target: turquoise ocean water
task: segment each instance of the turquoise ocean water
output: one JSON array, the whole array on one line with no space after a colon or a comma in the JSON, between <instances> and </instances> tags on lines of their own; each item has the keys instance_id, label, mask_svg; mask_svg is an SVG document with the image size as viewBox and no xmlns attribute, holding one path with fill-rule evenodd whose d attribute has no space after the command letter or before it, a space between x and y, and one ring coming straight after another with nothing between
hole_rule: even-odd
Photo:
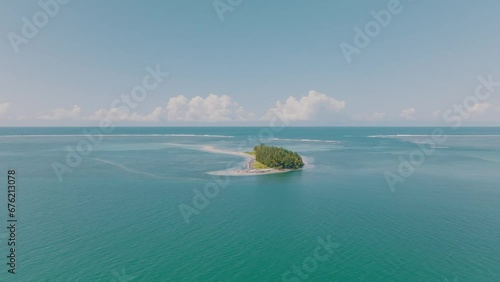
<instances>
[{"instance_id":1,"label":"turquoise ocean water","mask_svg":"<svg viewBox=\"0 0 500 282\"><path fill-rule=\"evenodd\" d=\"M82 132L93 128L0 128L0 252L1 256L0 281L347 281L500 281L500 128L479 128L443 129L447 141L432 146L423 144L433 132L434 128L381 128L330 127L287 128L277 133L259 127L190 127L186 128L116 128L59 181L52 167L54 161L66 165L67 147L74 148L85 138ZM238 177L215 176L207 173L242 164L244 160L237 156L209 153L204 146L227 150L251 149L260 139L267 144L285 147L303 154L308 164L304 170L284 174ZM17 184L16 203L16 275L7 273L7 169L16 169ZM401 163L422 146L432 152L414 167L415 171L391 190L384 175L388 170L396 174ZM193 207L193 197L211 183L212 193L186 222L179 208L182 203ZM316 259L313 252L322 246L317 240L329 238L337 245L331 253L321 248L322 260Z\"/></svg>"}]
</instances>

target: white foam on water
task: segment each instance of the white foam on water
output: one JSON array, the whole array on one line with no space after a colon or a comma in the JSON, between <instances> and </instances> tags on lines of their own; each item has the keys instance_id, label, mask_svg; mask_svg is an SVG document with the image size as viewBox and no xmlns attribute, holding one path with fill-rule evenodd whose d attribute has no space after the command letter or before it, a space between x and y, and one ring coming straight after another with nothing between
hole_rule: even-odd
<instances>
[{"instance_id":1,"label":"white foam on water","mask_svg":"<svg viewBox=\"0 0 500 282\"><path fill-rule=\"evenodd\" d=\"M234 138L234 136L220 135L210 135L188 134L102 134L103 137L196 137L219 138ZM0 138L14 138L35 137L85 137L89 135L82 134L69 134L65 135L0 135ZM93 134L88 134L91 135Z\"/></svg>"},{"instance_id":2,"label":"white foam on water","mask_svg":"<svg viewBox=\"0 0 500 282\"><path fill-rule=\"evenodd\" d=\"M326 140L308 139L296 139L278 138L271 138L267 140L276 141L284 141L301 142L316 142L333 143L340 143L339 141L333 140Z\"/></svg>"},{"instance_id":3,"label":"white foam on water","mask_svg":"<svg viewBox=\"0 0 500 282\"><path fill-rule=\"evenodd\" d=\"M139 174L155 178L162 178L162 177L155 174L150 173L137 170L130 168L122 164L110 161L97 158L91 158L94 160L111 165L119 168L127 172L136 173L134 174Z\"/></svg>"},{"instance_id":4,"label":"white foam on water","mask_svg":"<svg viewBox=\"0 0 500 282\"><path fill-rule=\"evenodd\" d=\"M397 134L395 135L371 135L366 137L371 138L391 138L410 137L431 137L435 135L411 135L401 134ZM449 135L440 135L438 136L455 137L500 137L500 135L460 135L456 134L456 135L451 134Z\"/></svg>"}]
</instances>

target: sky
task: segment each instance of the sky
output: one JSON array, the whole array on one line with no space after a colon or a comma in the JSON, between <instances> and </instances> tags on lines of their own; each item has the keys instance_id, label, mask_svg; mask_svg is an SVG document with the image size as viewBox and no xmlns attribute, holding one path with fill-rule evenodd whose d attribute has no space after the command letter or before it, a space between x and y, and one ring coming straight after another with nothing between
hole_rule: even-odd
<instances>
[{"instance_id":1,"label":"sky","mask_svg":"<svg viewBox=\"0 0 500 282\"><path fill-rule=\"evenodd\" d=\"M0 126L95 126L105 118L124 126L217 126L264 125L277 116L289 125L306 126L435 126L460 124L483 126L500 126L500 1L364 0L351 1L257 0L126 0L43 0L35 1L0 0Z\"/></svg>"}]
</instances>

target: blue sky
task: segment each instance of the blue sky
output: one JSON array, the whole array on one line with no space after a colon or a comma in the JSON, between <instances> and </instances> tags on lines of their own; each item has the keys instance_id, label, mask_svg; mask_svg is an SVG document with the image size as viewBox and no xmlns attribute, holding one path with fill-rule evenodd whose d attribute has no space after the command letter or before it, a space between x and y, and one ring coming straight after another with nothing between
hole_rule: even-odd
<instances>
[{"instance_id":1,"label":"blue sky","mask_svg":"<svg viewBox=\"0 0 500 282\"><path fill-rule=\"evenodd\" d=\"M500 83L500 2L492 0L472 1L401 0L365 1L315 1L281 0L277 1L237 0L122 1L72 0L65 4L50 0L32 1L0 0L0 86L0 126L43 126L96 125L105 117L120 125L166 126L171 125L265 125L273 115L278 115L292 125L441 125L451 123L443 114L473 95L480 82L478 76ZM462 118L467 125L499 125L500 118L500 87L495 86L488 97L468 104ZM389 11L391 19L370 38L370 42L347 60L339 45L343 42L355 47L356 26L362 30L374 20L372 12ZM155 86L143 100L134 102L134 108L112 102L140 86L149 74L147 67L170 73ZM34 16L45 12L40 3L47 3L54 12L30 39L23 34L24 18L34 24ZM389 5L397 5L399 13L391 13Z\"/></svg>"}]
</instances>

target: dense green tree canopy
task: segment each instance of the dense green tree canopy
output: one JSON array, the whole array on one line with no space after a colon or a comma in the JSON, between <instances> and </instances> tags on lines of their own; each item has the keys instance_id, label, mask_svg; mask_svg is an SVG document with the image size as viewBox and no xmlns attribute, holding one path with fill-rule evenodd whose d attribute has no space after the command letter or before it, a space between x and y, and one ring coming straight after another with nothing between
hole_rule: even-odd
<instances>
[{"instance_id":1,"label":"dense green tree canopy","mask_svg":"<svg viewBox=\"0 0 500 282\"><path fill-rule=\"evenodd\" d=\"M280 147L268 146L264 144L259 145L254 147L255 152L257 161L263 164L273 168L284 169L295 169L302 168L304 165L303 161L301 157L298 153L290 151Z\"/></svg>"}]
</instances>

